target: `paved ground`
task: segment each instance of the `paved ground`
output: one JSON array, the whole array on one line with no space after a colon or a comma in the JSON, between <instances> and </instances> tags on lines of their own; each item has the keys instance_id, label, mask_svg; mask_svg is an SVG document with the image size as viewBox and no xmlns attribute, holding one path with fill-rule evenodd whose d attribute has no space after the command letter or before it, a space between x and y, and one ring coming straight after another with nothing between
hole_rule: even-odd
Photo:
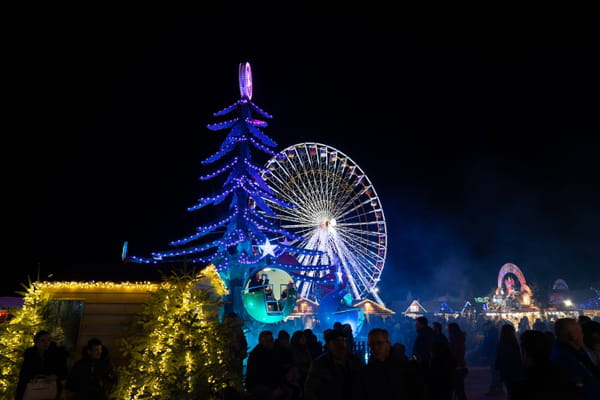
<instances>
[{"instance_id":1,"label":"paved ground","mask_svg":"<svg viewBox=\"0 0 600 400\"><path fill-rule=\"evenodd\" d=\"M489 388L490 376L490 372L489 367L479 366L475 367L469 367L469 373L465 379L465 389L467 396L467 400L506 400L506 394L490 395L485 395Z\"/></svg>"}]
</instances>

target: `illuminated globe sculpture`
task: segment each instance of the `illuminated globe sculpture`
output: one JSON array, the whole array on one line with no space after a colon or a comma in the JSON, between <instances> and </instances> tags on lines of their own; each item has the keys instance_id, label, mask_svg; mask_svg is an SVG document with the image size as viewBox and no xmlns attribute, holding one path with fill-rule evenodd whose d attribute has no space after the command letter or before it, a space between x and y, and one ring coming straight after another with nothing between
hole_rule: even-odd
<instances>
[{"instance_id":1,"label":"illuminated globe sculpture","mask_svg":"<svg viewBox=\"0 0 600 400\"><path fill-rule=\"evenodd\" d=\"M264 275L269 277L268 289L262 286L253 286L251 278L246 282L242 294L242 298L245 309L248 314L257 321L270 324L280 322L292 312L296 304L297 296L295 286L291 277L285 270L278 268L266 267L256 271L256 275Z\"/></svg>"},{"instance_id":2,"label":"illuminated globe sculpture","mask_svg":"<svg viewBox=\"0 0 600 400\"><path fill-rule=\"evenodd\" d=\"M347 155L328 145L317 143L298 143L280 152L282 156L270 158L262 176L276 197L295 207L282 207L267 200L267 204L277 215L275 220L282 229L304 239L292 240L290 244L300 248L319 251L319 255L302 254L298 256L299 263L306 266L322 264L337 264L337 285L306 281L298 283L298 297L310 299L319 302L319 313L328 313L327 304L334 304L334 308L347 297L338 291L342 289L349 293L354 302L370 297L383 306L383 302L378 295L376 287L383 271L387 246L386 224L381 203L373 185L361 168ZM317 278L326 277L326 270L303 271L302 274ZM326 296L336 297L331 301L326 300ZM264 214L269 220L274 217Z\"/></svg>"}]
</instances>

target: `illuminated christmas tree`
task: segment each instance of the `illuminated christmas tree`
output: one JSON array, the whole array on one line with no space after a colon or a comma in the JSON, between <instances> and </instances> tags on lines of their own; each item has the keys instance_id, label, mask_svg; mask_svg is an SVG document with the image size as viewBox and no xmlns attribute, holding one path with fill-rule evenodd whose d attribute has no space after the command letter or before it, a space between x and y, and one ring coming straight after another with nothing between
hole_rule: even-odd
<instances>
[{"instance_id":1,"label":"illuminated christmas tree","mask_svg":"<svg viewBox=\"0 0 600 400\"><path fill-rule=\"evenodd\" d=\"M39 330L46 330L53 333L49 321L49 308L50 296L39 288L38 284L30 282L26 288L26 292L19 292L24 298L23 306L10 311L15 314L11 320L0 324L0 393L4 393L5 398L14 398L19 376L19 372L22 363L25 350L33 345L33 337Z\"/></svg>"},{"instance_id":2,"label":"illuminated christmas tree","mask_svg":"<svg viewBox=\"0 0 600 400\"><path fill-rule=\"evenodd\" d=\"M204 180L225 176L225 180L220 190L201 199L187 211L196 211L208 205L217 206L229 200L227 214L210 223L197 227L195 233L169 243L175 248L165 251L154 252L151 257L127 256L126 245L123 254L124 259L132 262L153 264L170 263L212 264L216 266L231 294L229 304L235 303L229 311L241 312L242 305L235 297L253 272L267 266L280 268L286 271L296 280L303 280L318 284L332 283L331 274L324 276L332 265L301 265L282 257L285 253L318 256L323 252L292 247L292 240L298 241L304 239L281 228L277 223L276 215L268 203L276 204L280 207L290 208L294 206L278 199L262 177L266 170L252 160L252 151L258 150L272 157L283 157L273 149L278 145L260 129L267 127L265 120L273 117L252 102L252 77L249 63L240 63L239 68L239 83L241 98L230 106L214 114L217 118L233 113L238 114L234 118L207 126L212 131L228 130L228 134L216 152L201 163L207 165L215 163L219 165L199 179ZM285 237L285 242L271 243L269 236ZM209 234L217 239L205 240ZM266 218L265 214L275 218ZM306 271L316 271L310 274Z\"/></svg>"}]
</instances>

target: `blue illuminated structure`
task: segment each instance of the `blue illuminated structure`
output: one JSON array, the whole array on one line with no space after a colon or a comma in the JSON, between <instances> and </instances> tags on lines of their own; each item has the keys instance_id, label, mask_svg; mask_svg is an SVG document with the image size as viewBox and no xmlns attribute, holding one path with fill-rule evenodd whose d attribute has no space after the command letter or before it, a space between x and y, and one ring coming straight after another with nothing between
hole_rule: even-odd
<instances>
[{"instance_id":1,"label":"blue illuminated structure","mask_svg":"<svg viewBox=\"0 0 600 400\"><path fill-rule=\"evenodd\" d=\"M212 131L229 130L226 138L215 153L203 161L204 165L220 163L213 171L199 178L205 180L226 176L221 189L209 196L200 198L188 211L196 211L208 205L216 206L227 201L229 205L227 213L210 223L197 227L194 233L170 243L173 249L151 253L150 257L127 255L125 245L123 259L133 262L145 264L183 263L207 265L215 265L229 290L226 312L233 311L239 314L247 311L246 306L259 307L257 300L261 296L253 294L244 298L248 293L245 289L250 278L256 271L266 268L285 271L293 281L300 280L318 284L330 284L336 280L326 273L335 268L331 265L304 265L288 261L283 255L303 254L317 256L323 252L290 246L289 240L305 240L300 237L281 228L272 220L261 214L276 216L265 200L286 208L293 208L294 206L277 198L261 176L265 169L252 161L252 150L259 150L273 157L284 157L271 149L278 145L260 129L269 126L264 120L273 117L252 102L252 77L250 63L239 64L239 83L241 98L213 116L220 117L235 113L234 118L206 126ZM292 312L291 297L285 301L286 306L271 313L266 307L264 311L269 318L257 318L255 313L250 315L261 322L272 323L280 321ZM204 240L208 234L218 234L218 240ZM301 273L305 271L325 271L314 276ZM285 238L281 242L271 243L269 237ZM265 295L263 307L268 306Z\"/></svg>"}]
</instances>

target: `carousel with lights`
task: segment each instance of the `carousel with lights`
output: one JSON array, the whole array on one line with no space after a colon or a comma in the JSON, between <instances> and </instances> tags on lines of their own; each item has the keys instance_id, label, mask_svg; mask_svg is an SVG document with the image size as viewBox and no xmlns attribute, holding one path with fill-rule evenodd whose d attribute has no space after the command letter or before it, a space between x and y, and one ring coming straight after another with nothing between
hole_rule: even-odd
<instances>
[{"instance_id":1,"label":"carousel with lights","mask_svg":"<svg viewBox=\"0 0 600 400\"><path fill-rule=\"evenodd\" d=\"M500 317L504 319L518 319L526 315L530 320L540 316L539 308L534 303L532 298L533 294L525 279L524 275L520 268L516 265L511 263L506 263L501 268L498 275L497 283L497 287L489 300L487 315Z\"/></svg>"},{"instance_id":2,"label":"carousel with lights","mask_svg":"<svg viewBox=\"0 0 600 400\"><path fill-rule=\"evenodd\" d=\"M279 152L275 151L276 142L263 132L272 116L252 102L253 84L250 63L240 63L239 68L239 100L213 115L225 119L207 126L210 131L226 131L225 139L216 152L201 163L213 167L200 180L222 178L223 184L217 192L199 199L187 211L196 211L208 206L226 205L227 211L212 222L198 227L191 234L170 243L171 249L153 252L148 256L131 255L124 244L123 261L152 265L161 264L195 264L201 267L212 266L218 271L225 288L223 314L236 313L250 326L291 323L294 329L320 327L324 329L331 327L335 321L351 324L354 332L360 331L366 313L387 310L377 291L386 255L387 239L385 219L379 198L370 180L352 159L333 147L318 143L301 143L290 146ZM256 153L271 157L265 164L255 162L252 156Z\"/></svg>"}]
</instances>

